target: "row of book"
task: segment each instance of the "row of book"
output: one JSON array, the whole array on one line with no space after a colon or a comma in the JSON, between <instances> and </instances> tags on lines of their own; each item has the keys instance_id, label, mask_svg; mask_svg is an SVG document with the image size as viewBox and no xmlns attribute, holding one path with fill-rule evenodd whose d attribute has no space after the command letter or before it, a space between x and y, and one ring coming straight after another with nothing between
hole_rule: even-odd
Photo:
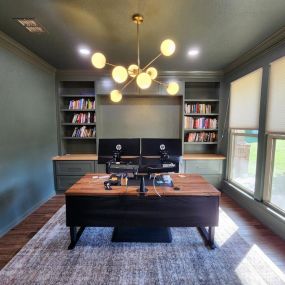
<instances>
[{"instance_id":1,"label":"row of book","mask_svg":"<svg viewBox=\"0 0 285 285\"><path fill-rule=\"evenodd\" d=\"M212 111L212 106L209 104L203 104L197 103L191 104L185 103L184 110L186 114L194 113L205 114L210 114Z\"/></svg>"},{"instance_id":2,"label":"row of book","mask_svg":"<svg viewBox=\"0 0 285 285\"><path fill-rule=\"evenodd\" d=\"M86 99L82 98L83 99L75 100L70 100L69 104L69 108L70 110L77 109L95 109L95 100Z\"/></svg>"},{"instance_id":3,"label":"row of book","mask_svg":"<svg viewBox=\"0 0 285 285\"><path fill-rule=\"evenodd\" d=\"M185 138L185 142L216 142L217 140L217 133L215 132L194 132L186 134Z\"/></svg>"},{"instance_id":4,"label":"row of book","mask_svg":"<svg viewBox=\"0 0 285 285\"><path fill-rule=\"evenodd\" d=\"M88 128L85 126L80 127L82 128L75 127L73 133L72 132L72 137L82 137L80 138L95 137L96 135L96 130L95 126L94 128Z\"/></svg>"},{"instance_id":5,"label":"row of book","mask_svg":"<svg viewBox=\"0 0 285 285\"><path fill-rule=\"evenodd\" d=\"M95 123L96 121L96 115L95 113L93 114L89 112L88 113L84 113L74 114L72 119L72 123Z\"/></svg>"},{"instance_id":6,"label":"row of book","mask_svg":"<svg viewBox=\"0 0 285 285\"><path fill-rule=\"evenodd\" d=\"M184 117L184 128L189 129L216 129L218 126L218 122L216 118L206 118L204 117L200 118L188 117Z\"/></svg>"}]
</instances>

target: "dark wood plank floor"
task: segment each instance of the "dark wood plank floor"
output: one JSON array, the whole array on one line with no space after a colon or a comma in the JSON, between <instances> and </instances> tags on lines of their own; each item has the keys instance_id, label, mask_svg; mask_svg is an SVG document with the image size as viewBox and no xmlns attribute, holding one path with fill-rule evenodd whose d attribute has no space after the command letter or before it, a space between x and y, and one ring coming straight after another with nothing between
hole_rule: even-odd
<instances>
[{"instance_id":1,"label":"dark wood plank floor","mask_svg":"<svg viewBox=\"0 0 285 285\"><path fill-rule=\"evenodd\" d=\"M57 211L65 202L64 195L56 195L47 202L40 207L19 224L0 239L0 269L4 267L12 258L41 228Z\"/></svg>"},{"instance_id":2,"label":"dark wood plank floor","mask_svg":"<svg viewBox=\"0 0 285 285\"><path fill-rule=\"evenodd\" d=\"M238 232L250 246L257 245L263 252L281 271L285 272L285 241L276 235L263 225L256 219L249 214L238 205L230 198L223 194L221 198L221 207L234 222L238 227ZM54 214L64 203L64 195L57 195L51 199L30 215L22 222L0 239L0 269L4 267L11 259L37 232Z\"/></svg>"}]
</instances>

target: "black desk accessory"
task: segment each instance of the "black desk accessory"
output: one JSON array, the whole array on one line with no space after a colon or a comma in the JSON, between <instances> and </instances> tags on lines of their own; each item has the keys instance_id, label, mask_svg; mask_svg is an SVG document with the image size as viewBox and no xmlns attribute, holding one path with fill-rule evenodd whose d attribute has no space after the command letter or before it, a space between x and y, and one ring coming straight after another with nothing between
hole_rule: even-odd
<instances>
[{"instance_id":1,"label":"black desk accessory","mask_svg":"<svg viewBox=\"0 0 285 285\"><path fill-rule=\"evenodd\" d=\"M145 195L148 190L146 187L146 177L150 177L151 174L175 172L179 172L179 165L180 157L182 154L182 147L180 139L104 139L100 139L99 144L98 163L106 163L106 173L118 174L127 176L129 178L140 178L140 186L137 191L138 191L140 195ZM105 190L112 190L111 185L121 185L118 183L116 184L112 181L111 176L109 180L104 182ZM156 192L160 196L156 190L155 185L156 184L155 180L157 176L154 176L153 184ZM129 160L124 160L123 156L127 156ZM173 186L172 180L171 183L165 184L169 185ZM137 157L141 157L139 161L137 161ZM156 183L159 185L160 181Z\"/></svg>"}]
</instances>

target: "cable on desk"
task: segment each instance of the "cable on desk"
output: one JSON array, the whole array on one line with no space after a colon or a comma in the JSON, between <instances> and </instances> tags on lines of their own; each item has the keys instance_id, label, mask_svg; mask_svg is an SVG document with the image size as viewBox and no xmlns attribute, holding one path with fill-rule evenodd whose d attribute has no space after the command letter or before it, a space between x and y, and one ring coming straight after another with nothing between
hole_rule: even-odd
<instances>
[{"instance_id":1,"label":"cable on desk","mask_svg":"<svg viewBox=\"0 0 285 285\"><path fill-rule=\"evenodd\" d=\"M158 193L158 192L155 185L155 179L158 175L159 177L159 174L154 174L153 181L153 185L155 193L160 197L162 196Z\"/></svg>"}]
</instances>

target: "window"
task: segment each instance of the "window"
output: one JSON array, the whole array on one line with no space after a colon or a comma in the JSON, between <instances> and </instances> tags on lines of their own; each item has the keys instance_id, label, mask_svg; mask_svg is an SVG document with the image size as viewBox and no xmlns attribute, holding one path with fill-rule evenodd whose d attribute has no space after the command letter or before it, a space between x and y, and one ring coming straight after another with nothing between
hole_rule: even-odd
<instances>
[{"instance_id":1,"label":"window","mask_svg":"<svg viewBox=\"0 0 285 285\"><path fill-rule=\"evenodd\" d=\"M257 161L257 153L258 137L257 139L258 132L255 130L231 130L231 140L230 163L230 170L229 177L232 183L236 184L240 188L253 194L255 187L256 163Z\"/></svg>"},{"instance_id":2,"label":"window","mask_svg":"<svg viewBox=\"0 0 285 285\"><path fill-rule=\"evenodd\" d=\"M267 121L266 128L268 139L267 150L265 179L264 200L271 205L283 212L285 212L285 98L284 94L285 86L285 56L271 63L270 67L269 90L268 98Z\"/></svg>"},{"instance_id":3,"label":"window","mask_svg":"<svg viewBox=\"0 0 285 285\"><path fill-rule=\"evenodd\" d=\"M265 180L266 189L264 196L264 200L268 203L282 211L285 211L285 136L277 135L270 135L268 143L267 160L267 164Z\"/></svg>"},{"instance_id":4,"label":"window","mask_svg":"<svg viewBox=\"0 0 285 285\"><path fill-rule=\"evenodd\" d=\"M229 120L230 134L230 147L228 155L229 162L228 175L228 180L232 183L236 185L241 189L253 194L255 189L256 165L257 159L258 137L259 113L262 73L262 69L259 69L231 83L230 106L230 116Z\"/></svg>"}]
</instances>

